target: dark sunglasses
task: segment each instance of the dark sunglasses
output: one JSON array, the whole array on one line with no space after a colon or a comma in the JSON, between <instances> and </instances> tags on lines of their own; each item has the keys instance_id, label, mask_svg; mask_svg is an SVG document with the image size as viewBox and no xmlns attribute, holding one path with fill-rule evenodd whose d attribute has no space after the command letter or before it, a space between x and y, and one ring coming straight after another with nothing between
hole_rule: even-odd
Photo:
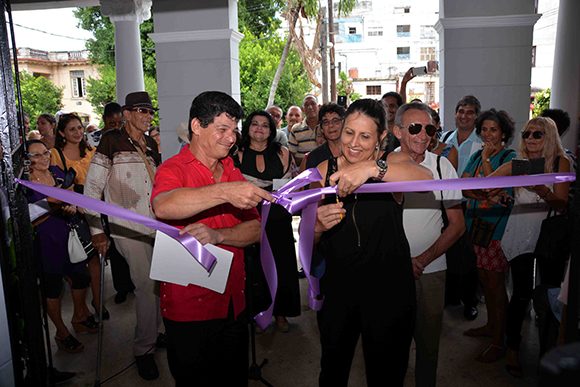
<instances>
[{"instance_id":1,"label":"dark sunglasses","mask_svg":"<svg viewBox=\"0 0 580 387\"><path fill-rule=\"evenodd\" d=\"M524 131L526 132L522 132L522 137L523 139L527 139L531 136L534 139L540 139L544 137L545 133L540 131Z\"/></svg>"},{"instance_id":2,"label":"dark sunglasses","mask_svg":"<svg viewBox=\"0 0 580 387\"><path fill-rule=\"evenodd\" d=\"M148 114L152 116L154 116L155 112L154 110L146 108L138 107L131 110L138 112L142 114Z\"/></svg>"},{"instance_id":3,"label":"dark sunglasses","mask_svg":"<svg viewBox=\"0 0 580 387\"><path fill-rule=\"evenodd\" d=\"M423 125L419 123L411 123L407 128L410 134L412 135L416 135L420 133L423 127ZM437 129L434 125L428 124L424 126L426 131L427 135L431 137L436 133Z\"/></svg>"}]
</instances>

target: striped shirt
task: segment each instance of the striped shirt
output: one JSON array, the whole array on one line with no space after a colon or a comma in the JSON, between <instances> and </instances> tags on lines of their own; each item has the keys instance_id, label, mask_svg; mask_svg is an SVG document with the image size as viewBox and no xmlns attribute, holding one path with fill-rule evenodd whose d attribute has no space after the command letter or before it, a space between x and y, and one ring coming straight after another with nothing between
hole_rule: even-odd
<instances>
[{"instance_id":1,"label":"striped shirt","mask_svg":"<svg viewBox=\"0 0 580 387\"><path fill-rule=\"evenodd\" d=\"M315 128L310 128L307 124L305 118L301 123L295 124L290 130L288 138L288 147L290 151L294 156L298 165L299 165L306 154L317 147L316 138L316 132Z\"/></svg>"}]
</instances>

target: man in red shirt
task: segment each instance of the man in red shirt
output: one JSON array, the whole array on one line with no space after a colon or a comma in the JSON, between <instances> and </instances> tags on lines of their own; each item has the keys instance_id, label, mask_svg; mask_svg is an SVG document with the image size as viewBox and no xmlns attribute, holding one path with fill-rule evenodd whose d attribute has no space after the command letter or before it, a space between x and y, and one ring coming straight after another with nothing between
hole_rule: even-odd
<instances>
[{"instance_id":1,"label":"man in red shirt","mask_svg":"<svg viewBox=\"0 0 580 387\"><path fill-rule=\"evenodd\" d=\"M151 199L154 211L157 217L193 235L202 244L211 243L234 253L233 260L224 294L194 285L182 286L165 282L161 283L160 290L161 308L166 328L168 364L177 386L247 386L248 352L248 338L247 321L242 317L245 306L245 277L243 247L258 241L260 236L260 223L256 205L263 200L273 200L270 194L245 180L228 155L231 147L235 144L237 124L243 114L241 106L228 95L221 92L204 92L194 99L190 108L189 129L190 144L160 166L157 172Z\"/></svg>"}]
</instances>

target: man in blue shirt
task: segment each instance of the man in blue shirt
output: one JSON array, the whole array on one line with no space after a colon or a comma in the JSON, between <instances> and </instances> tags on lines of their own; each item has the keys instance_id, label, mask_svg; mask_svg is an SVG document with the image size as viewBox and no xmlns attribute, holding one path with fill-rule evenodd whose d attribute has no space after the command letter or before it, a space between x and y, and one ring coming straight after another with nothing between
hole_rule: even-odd
<instances>
[{"instance_id":1,"label":"man in blue shirt","mask_svg":"<svg viewBox=\"0 0 580 387\"><path fill-rule=\"evenodd\" d=\"M443 142L454 146L458 151L458 176L462 176L467 162L473 153L480 149L482 145L482 141L475 131L475 121L481 110L481 104L475 96L469 95L464 97L457 103L455 111L456 125L457 130L446 133L443 137Z\"/></svg>"}]
</instances>

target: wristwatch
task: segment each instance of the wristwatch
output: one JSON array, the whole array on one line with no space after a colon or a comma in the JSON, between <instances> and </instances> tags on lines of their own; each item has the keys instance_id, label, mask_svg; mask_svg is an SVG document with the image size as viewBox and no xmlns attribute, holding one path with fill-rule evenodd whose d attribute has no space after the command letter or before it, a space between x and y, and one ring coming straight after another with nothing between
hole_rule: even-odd
<instances>
[{"instance_id":1,"label":"wristwatch","mask_svg":"<svg viewBox=\"0 0 580 387\"><path fill-rule=\"evenodd\" d=\"M382 180L388 169L388 166L387 161L381 158L377 160L376 161L376 165L379 171L379 173L376 177L375 180L379 181L383 181Z\"/></svg>"}]
</instances>

